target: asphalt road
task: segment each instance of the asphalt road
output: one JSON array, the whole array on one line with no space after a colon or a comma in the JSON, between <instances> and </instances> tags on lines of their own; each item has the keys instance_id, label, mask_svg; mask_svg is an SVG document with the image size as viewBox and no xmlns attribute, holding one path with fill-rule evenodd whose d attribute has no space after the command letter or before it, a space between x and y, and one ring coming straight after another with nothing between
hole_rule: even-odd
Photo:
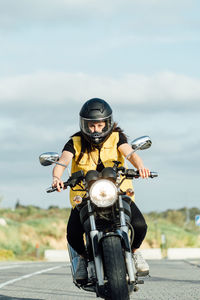
<instances>
[{"instance_id":1,"label":"asphalt road","mask_svg":"<svg viewBox=\"0 0 200 300\"><path fill-rule=\"evenodd\" d=\"M11 299L18 300L23 299L42 300L46 299L51 300L88 300L97 299L95 295L76 288L72 283L70 267L68 263L30 262L9 263L5 262L0 264L0 299L10 300ZM162 260L160 261L149 261L151 273L151 278L145 278L145 284L140 286L139 291L131 295L131 299L146 300L200 300L200 267L183 261L172 261Z\"/></svg>"}]
</instances>

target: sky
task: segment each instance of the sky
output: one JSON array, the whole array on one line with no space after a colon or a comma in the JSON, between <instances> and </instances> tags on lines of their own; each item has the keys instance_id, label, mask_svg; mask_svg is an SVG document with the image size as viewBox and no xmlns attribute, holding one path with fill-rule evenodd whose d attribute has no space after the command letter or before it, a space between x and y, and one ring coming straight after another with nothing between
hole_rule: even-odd
<instances>
[{"instance_id":1,"label":"sky","mask_svg":"<svg viewBox=\"0 0 200 300\"><path fill-rule=\"evenodd\" d=\"M199 188L200 128L200 21L199 17L200 3L196 0L74 0L0 0L0 161L0 187L1 207L14 207L17 201L24 205L34 205L47 208L51 205L66 207L70 206L67 192L47 194L44 190L51 185L51 177L53 166L43 167L39 164L39 155L44 152L53 151L60 154L64 145L72 134L79 130L79 111L86 100L95 97L104 99L112 106L114 119L129 137L129 142L139 136L150 135L153 146L147 150L138 152L145 164L150 170L158 172L159 178L134 180L136 203L143 212L156 211L186 207L199 207ZM68 176L66 172L62 178L66 181Z\"/></svg>"}]
</instances>

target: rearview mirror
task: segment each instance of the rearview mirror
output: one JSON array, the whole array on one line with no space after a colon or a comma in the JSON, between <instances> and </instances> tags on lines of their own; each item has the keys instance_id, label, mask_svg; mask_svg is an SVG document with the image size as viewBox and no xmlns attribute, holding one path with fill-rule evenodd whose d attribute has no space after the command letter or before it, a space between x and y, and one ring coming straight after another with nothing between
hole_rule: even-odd
<instances>
[{"instance_id":1,"label":"rearview mirror","mask_svg":"<svg viewBox=\"0 0 200 300\"><path fill-rule=\"evenodd\" d=\"M140 137L136 139L131 142L132 149L136 150L134 151L139 150L143 150L148 149L151 145L152 144L151 140L149 136L144 136Z\"/></svg>"},{"instance_id":2,"label":"rearview mirror","mask_svg":"<svg viewBox=\"0 0 200 300\"><path fill-rule=\"evenodd\" d=\"M39 160L41 164L41 165L46 166L50 165L57 162L59 160L59 156L58 153L54 152L47 152L45 153L44 153L39 156Z\"/></svg>"}]
</instances>

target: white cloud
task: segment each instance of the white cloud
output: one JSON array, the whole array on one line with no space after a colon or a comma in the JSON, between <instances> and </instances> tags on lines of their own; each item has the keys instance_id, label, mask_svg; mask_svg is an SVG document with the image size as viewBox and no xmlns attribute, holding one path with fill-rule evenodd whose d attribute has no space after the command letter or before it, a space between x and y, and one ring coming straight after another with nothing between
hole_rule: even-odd
<instances>
[{"instance_id":1,"label":"white cloud","mask_svg":"<svg viewBox=\"0 0 200 300\"><path fill-rule=\"evenodd\" d=\"M44 24L50 22L57 23L66 22L64 23L73 22L78 23L83 20L90 21L98 17L101 19L108 18L114 15L116 16L123 17L123 13L131 12L134 18L145 16L146 17L141 19L140 24L141 25L150 19L155 24L155 20L162 23L164 22L170 25L170 20L176 21L173 16L179 14L186 9L188 9L195 7L195 1L193 0L148 0L125 0L123 1L119 0L71 0L43 0L42 2L39 0L0 0L0 18L1 30L3 27L14 30L25 23L26 21L27 25L32 23L37 24L37 22Z\"/></svg>"},{"instance_id":2,"label":"white cloud","mask_svg":"<svg viewBox=\"0 0 200 300\"><path fill-rule=\"evenodd\" d=\"M151 75L131 74L127 74L117 78L111 77L96 76L82 73L48 72L39 72L30 74L4 78L0 78L0 103L23 103L27 102L31 105L38 103L42 103L48 105L54 105L65 103L69 101L81 102L93 97L97 97L104 98L111 102L129 104L155 104L169 106L189 104L198 104L200 97L200 79L170 72L162 72Z\"/></svg>"},{"instance_id":3,"label":"white cloud","mask_svg":"<svg viewBox=\"0 0 200 300\"><path fill-rule=\"evenodd\" d=\"M89 17L93 19L92 12L96 15L101 15L102 17L108 13L115 11L115 8L118 7L119 0L115 0L115 4L113 7L113 1L108 1L104 0L100 1L96 0L43 0L42 2L38 0L17 0L19 1L11 0L1 0L0 5L0 20L1 25L11 29L15 25L21 26L25 21L28 24L35 22L43 23L50 22L54 22L58 23L63 22L71 22L74 17L78 17L77 18L76 22Z\"/></svg>"}]
</instances>

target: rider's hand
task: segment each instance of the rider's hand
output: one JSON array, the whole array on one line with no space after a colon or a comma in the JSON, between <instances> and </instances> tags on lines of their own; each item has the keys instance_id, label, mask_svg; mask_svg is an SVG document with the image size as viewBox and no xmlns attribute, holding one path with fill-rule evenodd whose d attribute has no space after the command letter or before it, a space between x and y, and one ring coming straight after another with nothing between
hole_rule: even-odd
<instances>
[{"instance_id":1,"label":"rider's hand","mask_svg":"<svg viewBox=\"0 0 200 300\"><path fill-rule=\"evenodd\" d=\"M138 169L140 177L144 178L148 178L150 176L150 172L148 168L143 167Z\"/></svg>"},{"instance_id":2,"label":"rider's hand","mask_svg":"<svg viewBox=\"0 0 200 300\"><path fill-rule=\"evenodd\" d=\"M57 188L57 191L60 192L61 192L61 188L65 189L64 188L64 184L62 180L55 176L53 178L52 186L53 188Z\"/></svg>"}]
</instances>

